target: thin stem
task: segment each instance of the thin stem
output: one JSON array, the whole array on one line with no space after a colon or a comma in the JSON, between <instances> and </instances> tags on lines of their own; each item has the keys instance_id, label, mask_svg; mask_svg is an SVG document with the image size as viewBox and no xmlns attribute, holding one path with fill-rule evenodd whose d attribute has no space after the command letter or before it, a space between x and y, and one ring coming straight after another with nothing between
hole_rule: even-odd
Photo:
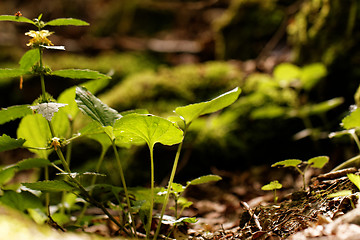
<instances>
[{"instance_id":1,"label":"thin stem","mask_svg":"<svg viewBox=\"0 0 360 240\"><path fill-rule=\"evenodd\" d=\"M353 138L359 150L360 150L360 142L358 137L355 131L355 129L351 130L353 131L350 130L349 132Z\"/></svg>"},{"instance_id":2,"label":"thin stem","mask_svg":"<svg viewBox=\"0 0 360 240\"><path fill-rule=\"evenodd\" d=\"M130 215L133 229L133 231L131 231L131 234L136 236L136 228L134 218L131 212L130 198L129 195L125 179L122 166L118 152L115 143L113 139L112 141L112 145L117 163L120 173L120 175L121 179L125 194L126 200L128 206L128 210Z\"/></svg>"},{"instance_id":3,"label":"thin stem","mask_svg":"<svg viewBox=\"0 0 360 240\"><path fill-rule=\"evenodd\" d=\"M181 151L183 144L183 140L179 145L176 154L172 170L169 181L168 186L167 192L165 198L162 208L160 216L160 220L158 225L153 239L156 240L160 230L162 220L168 203L171 190L171 186L173 183L174 178L175 176L178 163L180 156ZM189 125L185 125L184 136L185 137L187 130Z\"/></svg>"},{"instance_id":4,"label":"thin stem","mask_svg":"<svg viewBox=\"0 0 360 240\"><path fill-rule=\"evenodd\" d=\"M149 146L150 153L151 167L151 188L150 205L150 211L149 216L148 225L146 229L146 233L147 239L150 239L150 233L152 222L152 218L154 202L154 167L153 150L153 145L151 146ZM158 223L161 224L161 222ZM154 237L155 239L155 236Z\"/></svg>"}]
</instances>

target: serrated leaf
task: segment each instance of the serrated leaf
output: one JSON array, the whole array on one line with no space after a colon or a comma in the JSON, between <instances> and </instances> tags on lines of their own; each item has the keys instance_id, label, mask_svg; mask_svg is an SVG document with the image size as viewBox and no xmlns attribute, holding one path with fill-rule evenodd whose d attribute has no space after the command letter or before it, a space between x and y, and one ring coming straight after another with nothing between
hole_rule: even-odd
<instances>
[{"instance_id":1,"label":"serrated leaf","mask_svg":"<svg viewBox=\"0 0 360 240\"><path fill-rule=\"evenodd\" d=\"M171 122L163 118L149 114L138 114L129 114L117 120L114 125L114 134L117 140L125 142L132 142L137 143L145 141L151 149L155 143L160 143L164 145L172 145L177 144L181 142L183 138L183 131Z\"/></svg>"},{"instance_id":2,"label":"serrated leaf","mask_svg":"<svg viewBox=\"0 0 360 240\"><path fill-rule=\"evenodd\" d=\"M17 134L18 138L22 138L28 140L24 144L24 146L31 147L44 148L48 146L48 141L52 138L47 120L40 115L36 114L34 115L28 115L23 118L20 122L19 126L17 130ZM42 158L46 158L50 154L51 150L46 150L28 149L32 152L38 154Z\"/></svg>"},{"instance_id":3,"label":"serrated leaf","mask_svg":"<svg viewBox=\"0 0 360 240\"><path fill-rule=\"evenodd\" d=\"M29 73L30 72L24 69L0 69L0 78L10 78L19 77Z\"/></svg>"},{"instance_id":4,"label":"serrated leaf","mask_svg":"<svg viewBox=\"0 0 360 240\"><path fill-rule=\"evenodd\" d=\"M295 167L302 163L302 161L298 159L287 159L289 160L285 160L277 162L271 165L271 167L279 166L290 167Z\"/></svg>"},{"instance_id":5,"label":"serrated leaf","mask_svg":"<svg viewBox=\"0 0 360 240\"><path fill-rule=\"evenodd\" d=\"M76 102L75 101L75 96L76 86L69 88L64 91L59 95L58 102L68 104L68 105L64 107L65 112L68 114L74 119L78 113L79 109ZM109 78L100 78L102 79L97 79L88 81L82 84L82 86L86 88L89 91L95 94L97 92L102 89L109 84Z\"/></svg>"},{"instance_id":6,"label":"serrated leaf","mask_svg":"<svg viewBox=\"0 0 360 240\"><path fill-rule=\"evenodd\" d=\"M55 113L59 111L59 108L66 106L66 104L50 102L51 103L43 103L32 106L30 106L30 109L34 111L36 111L36 113L41 114L46 120L51 121Z\"/></svg>"},{"instance_id":7,"label":"serrated leaf","mask_svg":"<svg viewBox=\"0 0 360 240\"><path fill-rule=\"evenodd\" d=\"M60 70L54 71L50 74L53 75L65 78L78 79L91 79L106 78L110 78L110 77L97 71L86 69L62 69L64 70Z\"/></svg>"},{"instance_id":8,"label":"serrated leaf","mask_svg":"<svg viewBox=\"0 0 360 240\"><path fill-rule=\"evenodd\" d=\"M308 160L308 165L309 163L311 167L315 168L319 168L319 169L323 168L325 164L329 161L329 157L325 156L317 156L319 157L315 157Z\"/></svg>"},{"instance_id":9,"label":"serrated leaf","mask_svg":"<svg viewBox=\"0 0 360 240\"><path fill-rule=\"evenodd\" d=\"M175 111L178 115L182 117L186 123L187 124L191 123L194 119L198 118L199 116L215 112L224 108L230 105L237 100L238 97L241 91L241 89L237 87L238 88L236 88L217 97L209 101L193 104L176 108Z\"/></svg>"},{"instance_id":10,"label":"serrated leaf","mask_svg":"<svg viewBox=\"0 0 360 240\"><path fill-rule=\"evenodd\" d=\"M48 166L52 165L51 164L51 163L48 159L40 158L28 158L30 159L26 159L22 160L15 164L15 168L16 166L18 171L31 169L36 168L40 168Z\"/></svg>"},{"instance_id":11,"label":"serrated leaf","mask_svg":"<svg viewBox=\"0 0 360 240\"><path fill-rule=\"evenodd\" d=\"M354 184L360 191L360 177L359 175L351 174L347 174L347 176L352 183L354 183Z\"/></svg>"},{"instance_id":12,"label":"serrated leaf","mask_svg":"<svg viewBox=\"0 0 360 240\"><path fill-rule=\"evenodd\" d=\"M0 152L3 151L5 151L15 149L23 146L25 142L25 139L19 138L21 139L16 139L12 138L5 134L3 134L0 138Z\"/></svg>"},{"instance_id":13,"label":"serrated leaf","mask_svg":"<svg viewBox=\"0 0 360 240\"><path fill-rule=\"evenodd\" d=\"M24 186L33 190L43 191L50 192L55 192L70 191L74 191L76 188L67 182L63 180L52 180L48 181L42 181L31 183L22 183Z\"/></svg>"},{"instance_id":14,"label":"serrated leaf","mask_svg":"<svg viewBox=\"0 0 360 240\"><path fill-rule=\"evenodd\" d=\"M6 108L2 108L0 111L0 124L3 124L10 121L14 120L18 118L21 118L27 115L32 114L32 112L29 108L29 105L15 105L17 106L13 106Z\"/></svg>"},{"instance_id":15,"label":"serrated leaf","mask_svg":"<svg viewBox=\"0 0 360 240\"><path fill-rule=\"evenodd\" d=\"M350 113L350 115L346 116L342 121L343 127L346 129L359 128L360 126L360 108L357 108L356 110Z\"/></svg>"},{"instance_id":16,"label":"serrated leaf","mask_svg":"<svg viewBox=\"0 0 360 240\"><path fill-rule=\"evenodd\" d=\"M17 22L30 23L35 25L35 23L31 20L27 18L22 16L8 15L0 15L0 21L12 21Z\"/></svg>"},{"instance_id":17,"label":"serrated leaf","mask_svg":"<svg viewBox=\"0 0 360 240\"><path fill-rule=\"evenodd\" d=\"M282 188L282 184L281 184L276 180L274 181L273 181L266 185L262 186L262 188L261 189L265 191L271 191L276 189L280 189Z\"/></svg>"},{"instance_id":18,"label":"serrated leaf","mask_svg":"<svg viewBox=\"0 0 360 240\"><path fill-rule=\"evenodd\" d=\"M75 26L86 26L90 24L82 20L73 18L59 18L50 21L45 24L45 25L56 26L66 26L70 25Z\"/></svg>"},{"instance_id":19,"label":"serrated leaf","mask_svg":"<svg viewBox=\"0 0 360 240\"><path fill-rule=\"evenodd\" d=\"M198 178L192 180L188 182L188 185L197 185L206 183L211 182L222 180L222 178L220 176L216 175L204 175L206 176L202 176Z\"/></svg>"},{"instance_id":20,"label":"serrated leaf","mask_svg":"<svg viewBox=\"0 0 360 240\"><path fill-rule=\"evenodd\" d=\"M39 49L35 48L34 49L28 50L22 57L19 62L20 66L21 69L26 70L32 70L32 67L40 60L40 56Z\"/></svg>"},{"instance_id":21,"label":"serrated leaf","mask_svg":"<svg viewBox=\"0 0 360 240\"><path fill-rule=\"evenodd\" d=\"M82 112L90 117L94 120L101 124L103 126L112 126L116 120L122 117L116 110L109 107L105 104L99 99L97 98L85 88L83 87L77 87L76 90L76 95L75 100L79 108Z\"/></svg>"}]
</instances>

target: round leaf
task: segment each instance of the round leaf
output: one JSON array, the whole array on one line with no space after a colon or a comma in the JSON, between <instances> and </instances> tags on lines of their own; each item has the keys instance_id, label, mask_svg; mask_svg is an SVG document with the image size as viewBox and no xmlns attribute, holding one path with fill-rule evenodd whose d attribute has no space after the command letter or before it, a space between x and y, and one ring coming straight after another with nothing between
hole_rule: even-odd
<instances>
[{"instance_id":1,"label":"round leaf","mask_svg":"<svg viewBox=\"0 0 360 240\"><path fill-rule=\"evenodd\" d=\"M319 169L323 168L324 165L329 161L329 157L325 156L317 156L319 157L315 157L308 160L308 165L309 163L311 167L316 168L321 168Z\"/></svg>"},{"instance_id":2,"label":"round leaf","mask_svg":"<svg viewBox=\"0 0 360 240\"><path fill-rule=\"evenodd\" d=\"M357 108L356 110L350 113L350 115L346 116L342 121L343 126L345 129L358 128L360 127L360 108Z\"/></svg>"},{"instance_id":3,"label":"round leaf","mask_svg":"<svg viewBox=\"0 0 360 240\"><path fill-rule=\"evenodd\" d=\"M273 181L268 184L263 186L261 189L265 191L271 191L276 189L280 189L282 188L282 184L281 184L276 180L274 181Z\"/></svg>"},{"instance_id":4,"label":"round leaf","mask_svg":"<svg viewBox=\"0 0 360 240\"><path fill-rule=\"evenodd\" d=\"M181 142L183 138L183 133L181 129L180 129L171 122L163 118L149 114L135 114L126 115L116 121L114 125L114 134L116 138L122 141L129 142L139 142L144 141L148 144L149 148L153 148L154 144L158 142L164 145L172 145L177 144Z\"/></svg>"}]
</instances>

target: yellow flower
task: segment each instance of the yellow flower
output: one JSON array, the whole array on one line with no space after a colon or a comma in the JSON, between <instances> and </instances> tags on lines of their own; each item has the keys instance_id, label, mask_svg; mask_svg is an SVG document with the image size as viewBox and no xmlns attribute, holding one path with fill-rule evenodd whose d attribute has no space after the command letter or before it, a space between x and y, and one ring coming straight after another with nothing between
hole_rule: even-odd
<instances>
[{"instance_id":1,"label":"yellow flower","mask_svg":"<svg viewBox=\"0 0 360 240\"><path fill-rule=\"evenodd\" d=\"M47 37L51 35L54 32L49 32L48 30L44 30L38 31L31 30L28 32L24 34L32 37L32 38L27 45L28 46L36 46L43 45L47 46L54 45Z\"/></svg>"}]
</instances>

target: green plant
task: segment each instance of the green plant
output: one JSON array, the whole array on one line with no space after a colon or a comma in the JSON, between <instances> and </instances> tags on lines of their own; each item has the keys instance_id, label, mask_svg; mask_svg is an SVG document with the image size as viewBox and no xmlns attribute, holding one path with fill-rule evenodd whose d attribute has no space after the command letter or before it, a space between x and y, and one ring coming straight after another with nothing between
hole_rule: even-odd
<instances>
[{"instance_id":1,"label":"green plant","mask_svg":"<svg viewBox=\"0 0 360 240\"><path fill-rule=\"evenodd\" d=\"M38 31L30 30L27 34L32 38L28 44L31 49L24 54L19 63L20 67L16 69L0 69L0 77L8 78L21 77L28 75L38 76L41 84L41 95L32 105L25 105L13 106L0 110L0 125L21 117L17 132L17 138L13 138L4 134L0 137L0 151L4 151L19 148L25 148L36 154L37 158L26 159L13 165L4 167L0 171L0 184L3 191L0 202L27 212L40 222L47 218L64 223L70 219L65 212L79 207L76 196L86 202L78 219L78 223L82 222L86 207L90 204L100 208L125 234L137 238L136 220L133 214L138 214L142 220L146 234L148 240L151 236L151 232L154 204L157 199L154 177L155 171L153 150L156 143L167 145L179 144L175 157L168 185L164 195L160 200L162 207L160 215L160 220L153 238L157 240L164 214L171 193L179 204L181 193L179 186L173 182L185 134L192 121L203 115L216 112L230 105L237 100L241 90L236 88L209 101L175 108L177 124L167 119L150 114L145 110L134 110L121 113L105 104L93 94L106 86L109 82L110 77L93 70L83 69L73 69L53 70L44 64L43 59L44 50L48 49L59 50L65 50L64 46L53 46L52 42L46 38L53 33L43 29L47 26L64 26L69 25L82 26L89 25L81 20L71 18L63 19L57 19L47 22L42 21L42 15L33 20L20 16L14 16L2 15L0 21L11 21L33 24ZM149 148L151 170L150 191L142 191L144 196L142 200L136 198L141 192L127 187L121 159L118 151L118 147L127 147L145 143ZM71 170L70 163L72 152L72 142L81 137L88 137L100 142L102 150L95 171L91 172L78 173ZM106 152L109 148L113 150L121 181L122 187L95 183ZM75 86L63 91L56 100L46 92L45 79L54 77L89 80L79 86ZM18 171L32 168L44 168L45 180L25 183L13 186L8 185ZM117 202L115 208L119 210L124 219L119 222L107 209L113 205L105 202L96 195L97 191L110 192ZM51 192L62 192L62 203L57 206L58 211L55 215L50 213L50 196ZM210 175L188 182L184 189L191 185L220 180L218 176ZM75 129L74 121L78 118L80 111L91 119L90 123L83 122L81 129ZM41 199L31 193L29 189L39 191L45 195L45 208L43 208ZM53 167L60 175L59 179L50 179L48 167ZM86 175L92 175L90 185L84 185L81 178ZM175 213L176 222L193 221L188 218L179 218L177 207ZM55 152L59 160L52 161L49 157L52 152ZM14 204L11 199L18 199ZM188 206L185 202L182 207Z\"/></svg>"},{"instance_id":2,"label":"green plant","mask_svg":"<svg viewBox=\"0 0 360 240\"><path fill-rule=\"evenodd\" d=\"M306 189L306 185L305 176L306 170L310 167L322 169L324 166L329 160L329 157L325 156L319 156L309 159L308 161L304 161L297 159L290 159L282 161L277 162L271 165L271 167L279 166L288 167L292 167L296 169L300 174L302 176L303 182L303 187L304 191ZM306 165L305 169L303 170L302 171L300 165Z\"/></svg>"},{"instance_id":3,"label":"green plant","mask_svg":"<svg viewBox=\"0 0 360 240\"><path fill-rule=\"evenodd\" d=\"M276 179L275 181L271 181L270 183L263 186L262 187L261 189L265 191L273 191L274 195L274 203L276 204L278 199L278 195L277 197L276 192L277 189L281 189L282 188L282 184L280 184Z\"/></svg>"}]
</instances>

